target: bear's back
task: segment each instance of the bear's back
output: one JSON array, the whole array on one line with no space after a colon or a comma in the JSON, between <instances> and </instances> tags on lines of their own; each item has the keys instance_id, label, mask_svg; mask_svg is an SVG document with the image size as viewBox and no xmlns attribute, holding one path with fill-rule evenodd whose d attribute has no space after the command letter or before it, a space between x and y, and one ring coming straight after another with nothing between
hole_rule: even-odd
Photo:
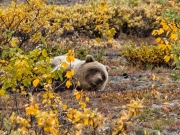
<instances>
[{"instance_id":1,"label":"bear's back","mask_svg":"<svg viewBox=\"0 0 180 135\"><path fill-rule=\"evenodd\" d=\"M66 57L68 57L64 55L62 56L57 56L53 58L55 59L51 59L50 63L52 67L56 67L60 65L62 62L66 62ZM77 59L75 59L74 62L69 63L67 62L68 65L74 66L80 63L81 62L83 62L81 60Z\"/></svg>"}]
</instances>

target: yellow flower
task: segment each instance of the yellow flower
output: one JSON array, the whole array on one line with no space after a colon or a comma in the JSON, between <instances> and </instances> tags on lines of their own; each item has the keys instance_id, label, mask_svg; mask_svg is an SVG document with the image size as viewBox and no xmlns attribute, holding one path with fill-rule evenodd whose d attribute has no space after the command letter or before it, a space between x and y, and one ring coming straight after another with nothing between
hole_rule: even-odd
<instances>
[{"instance_id":1,"label":"yellow flower","mask_svg":"<svg viewBox=\"0 0 180 135\"><path fill-rule=\"evenodd\" d=\"M63 111L65 111L67 108L67 106L65 105L62 106Z\"/></svg>"},{"instance_id":2,"label":"yellow flower","mask_svg":"<svg viewBox=\"0 0 180 135\"><path fill-rule=\"evenodd\" d=\"M78 80L77 85L78 86L80 86L80 82Z\"/></svg>"},{"instance_id":3,"label":"yellow flower","mask_svg":"<svg viewBox=\"0 0 180 135\"><path fill-rule=\"evenodd\" d=\"M86 97L86 101L88 102L89 101L89 97Z\"/></svg>"},{"instance_id":4,"label":"yellow flower","mask_svg":"<svg viewBox=\"0 0 180 135\"><path fill-rule=\"evenodd\" d=\"M36 103L36 106L31 106L26 108L26 115L35 115L36 114L38 109L38 105Z\"/></svg>"},{"instance_id":5,"label":"yellow flower","mask_svg":"<svg viewBox=\"0 0 180 135\"><path fill-rule=\"evenodd\" d=\"M141 109L146 107L143 105L142 106L143 100L144 99L140 100L136 100L138 101L132 100L129 102L131 103L126 105L126 106L129 110L129 111L133 113L133 114L135 117L138 113L140 108Z\"/></svg>"},{"instance_id":6,"label":"yellow flower","mask_svg":"<svg viewBox=\"0 0 180 135\"><path fill-rule=\"evenodd\" d=\"M171 58L171 56L166 55L164 58L165 62L169 62Z\"/></svg>"},{"instance_id":7,"label":"yellow flower","mask_svg":"<svg viewBox=\"0 0 180 135\"><path fill-rule=\"evenodd\" d=\"M73 119L73 116L75 112L75 110L71 108L68 109L67 117L71 119Z\"/></svg>"},{"instance_id":8,"label":"yellow flower","mask_svg":"<svg viewBox=\"0 0 180 135\"><path fill-rule=\"evenodd\" d=\"M70 87L72 84L70 80L67 80L66 83L66 87L69 88L70 88Z\"/></svg>"},{"instance_id":9,"label":"yellow flower","mask_svg":"<svg viewBox=\"0 0 180 135\"><path fill-rule=\"evenodd\" d=\"M66 61L69 63L74 62L74 57L75 56L71 55L66 57Z\"/></svg>"},{"instance_id":10,"label":"yellow flower","mask_svg":"<svg viewBox=\"0 0 180 135\"><path fill-rule=\"evenodd\" d=\"M75 50L68 50L68 54L71 54L72 53L73 55L74 51Z\"/></svg>"},{"instance_id":11,"label":"yellow flower","mask_svg":"<svg viewBox=\"0 0 180 135\"><path fill-rule=\"evenodd\" d=\"M79 100L81 100L83 96L83 91L76 91L78 90L74 91L74 95L75 95L77 100L81 99Z\"/></svg>"},{"instance_id":12,"label":"yellow flower","mask_svg":"<svg viewBox=\"0 0 180 135\"><path fill-rule=\"evenodd\" d=\"M18 124L19 124L24 127L30 127L30 126L29 122L25 119L20 117L21 116L17 116L16 120Z\"/></svg>"},{"instance_id":13,"label":"yellow flower","mask_svg":"<svg viewBox=\"0 0 180 135\"><path fill-rule=\"evenodd\" d=\"M177 34L172 33L171 36L172 41L173 40L177 40L178 36Z\"/></svg>"},{"instance_id":14,"label":"yellow flower","mask_svg":"<svg viewBox=\"0 0 180 135\"><path fill-rule=\"evenodd\" d=\"M81 113L77 111L76 112L74 115L74 120L73 121L74 123L79 121L81 118Z\"/></svg>"},{"instance_id":15,"label":"yellow flower","mask_svg":"<svg viewBox=\"0 0 180 135\"><path fill-rule=\"evenodd\" d=\"M33 86L36 87L39 83L39 79L38 78L33 81Z\"/></svg>"},{"instance_id":16,"label":"yellow flower","mask_svg":"<svg viewBox=\"0 0 180 135\"><path fill-rule=\"evenodd\" d=\"M74 77L74 70L72 69L66 73L65 77L70 78L68 79L72 78L73 75Z\"/></svg>"},{"instance_id":17,"label":"yellow flower","mask_svg":"<svg viewBox=\"0 0 180 135\"><path fill-rule=\"evenodd\" d=\"M161 38L157 38L156 41L158 44L162 39Z\"/></svg>"},{"instance_id":18,"label":"yellow flower","mask_svg":"<svg viewBox=\"0 0 180 135\"><path fill-rule=\"evenodd\" d=\"M153 37L154 36L158 34L158 30L153 30L152 33Z\"/></svg>"},{"instance_id":19,"label":"yellow flower","mask_svg":"<svg viewBox=\"0 0 180 135\"><path fill-rule=\"evenodd\" d=\"M12 116L11 114L9 121L10 120L11 123L15 123L14 122L16 118L15 114L16 113L12 112Z\"/></svg>"},{"instance_id":20,"label":"yellow flower","mask_svg":"<svg viewBox=\"0 0 180 135\"><path fill-rule=\"evenodd\" d=\"M84 125L88 125L89 121L88 117L87 119L86 117L84 120Z\"/></svg>"},{"instance_id":21,"label":"yellow flower","mask_svg":"<svg viewBox=\"0 0 180 135\"><path fill-rule=\"evenodd\" d=\"M53 93L52 92L48 92L44 94L43 93L43 98L46 99L46 98L50 98L50 99L54 97Z\"/></svg>"},{"instance_id":22,"label":"yellow flower","mask_svg":"<svg viewBox=\"0 0 180 135\"><path fill-rule=\"evenodd\" d=\"M75 53L74 55L74 50L68 50L68 55L67 53L66 61L69 63L74 62L75 58L74 57Z\"/></svg>"},{"instance_id":23,"label":"yellow flower","mask_svg":"<svg viewBox=\"0 0 180 135\"><path fill-rule=\"evenodd\" d=\"M158 35L160 35L164 33L164 29L160 28L158 31Z\"/></svg>"},{"instance_id":24,"label":"yellow flower","mask_svg":"<svg viewBox=\"0 0 180 135\"><path fill-rule=\"evenodd\" d=\"M65 62L62 62L61 65L65 70L68 66L69 65Z\"/></svg>"},{"instance_id":25,"label":"yellow flower","mask_svg":"<svg viewBox=\"0 0 180 135\"><path fill-rule=\"evenodd\" d=\"M81 106L81 108L86 108L86 103L85 103L81 101L79 103Z\"/></svg>"}]
</instances>

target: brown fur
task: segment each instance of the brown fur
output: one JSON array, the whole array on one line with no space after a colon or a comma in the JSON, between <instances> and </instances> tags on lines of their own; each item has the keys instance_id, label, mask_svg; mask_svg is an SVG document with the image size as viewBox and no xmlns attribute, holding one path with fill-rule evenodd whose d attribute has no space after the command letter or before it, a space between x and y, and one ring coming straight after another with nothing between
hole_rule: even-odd
<instances>
[{"instance_id":1,"label":"brown fur","mask_svg":"<svg viewBox=\"0 0 180 135\"><path fill-rule=\"evenodd\" d=\"M73 68L75 72L75 74L73 78L74 83L77 83L78 80L80 82L80 86L77 87L78 90L82 90L80 89L87 90L93 90L97 91L98 90L102 90L104 89L108 79L108 68L104 65L94 60L94 59L91 55L87 55L85 61L81 61L77 59L76 58L74 63L71 63L71 68L70 65L68 69ZM53 66L57 64L55 63L58 63L56 58L52 60L51 65Z\"/></svg>"}]
</instances>

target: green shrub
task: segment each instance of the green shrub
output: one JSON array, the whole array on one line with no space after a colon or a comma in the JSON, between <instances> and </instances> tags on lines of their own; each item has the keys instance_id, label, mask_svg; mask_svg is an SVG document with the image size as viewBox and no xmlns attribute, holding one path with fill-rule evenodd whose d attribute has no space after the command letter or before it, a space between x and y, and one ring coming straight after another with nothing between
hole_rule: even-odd
<instances>
[{"instance_id":1,"label":"green shrub","mask_svg":"<svg viewBox=\"0 0 180 135\"><path fill-rule=\"evenodd\" d=\"M31 51L27 53L23 51L20 48L16 47L12 47L14 48L9 48L3 51L2 53L2 57L0 60L0 65L1 69L0 74L1 74L0 83L0 90L6 91L10 88L11 91L20 91L25 93L29 92L31 93L35 91L36 91L36 86L40 84L43 88L46 84L51 84L54 77L55 79L60 78L62 81L62 74L63 70L61 70L57 73L58 72L53 72L53 74L50 73L52 69L49 63L50 62L50 58L45 48L38 48Z\"/></svg>"},{"instance_id":2,"label":"green shrub","mask_svg":"<svg viewBox=\"0 0 180 135\"><path fill-rule=\"evenodd\" d=\"M166 52L165 50L161 50L157 47L159 46L152 46L145 44L139 45L141 46L136 46L136 44L132 43L130 46L126 47L125 48L123 52L122 51L122 55L128 59L131 63L135 65L138 64L144 65L144 66L148 64L156 66L163 65L170 65L171 63L172 62L166 63L164 60L165 54L166 56Z\"/></svg>"}]
</instances>

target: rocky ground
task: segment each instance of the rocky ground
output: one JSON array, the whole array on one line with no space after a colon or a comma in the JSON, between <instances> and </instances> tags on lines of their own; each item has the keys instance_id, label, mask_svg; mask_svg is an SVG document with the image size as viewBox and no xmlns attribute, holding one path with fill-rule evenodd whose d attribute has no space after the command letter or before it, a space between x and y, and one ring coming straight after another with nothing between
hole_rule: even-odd
<instances>
[{"instance_id":1,"label":"rocky ground","mask_svg":"<svg viewBox=\"0 0 180 135\"><path fill-rule=\"evenodd\" d=\"M180 89L180 84L176 81L174 81L172 71L170 68L156 67L153 69L150 67L144 70L129 66L128 65L126 59L121 57L122 58L114 58L110 60L113 61L115 60L120 62L120 66L111 66L109 81L109 86L106 87L106 91L114 91L118 94L129 93L134 93L135 95L132 95L132 99L134 96L135 98L143 96L146 100L150 100L152 102L146 103L147 107L150 111L150 115L154 115L152 118L148 118L149 113L145 116L143 121L140 120L141 115L133 120L134 121L133 125L139 125L133 127L129 133L129 134L133 135L137 135L144 134L146 129L150 134L165 135L180 135L180 92L179 87ZM137 130L136 131L137 127L144 130ZM154 114L153 110L157 112ZM147 94L141 94L145 92ZM159 124L155 123L159 121ZM172 123L169 121L175 121ZM138 93L136 96L136 91ZM144 111L147 113L149 112Z\"/></svg>"},{"instance_id":2,"label":"rocky ground","mask_svg":"<svg viewBox=\"0 0 180 135\"><path fill-rule=\"evenodd\" d=\"M106 57L109 61L108 65L110 65L109 78L109 82L107 86L104 91L94 92L85 92L85 94L89 95L91 100L88 104L88 107L93 108L98 108L99 111L106 116L110 117L110 121L118 118L120 113L121 113L125 104L128 104L131 99L135 99L139 98L140 99L144 98L145 100L144 104L146 107L140 114L132 119L132 125L128 127L128 133L126 134L133 135L180 135L180 84L173 80L173 76L171 68L157 67L151 70L151 68L143 70L129 65L124 58L117 57L111 58L107 56ZM110 134L110 128L111 126L107 124L104 128L103 134ZM61 94L64 99L70 98L69 97L67 92ZM122 64L119 60L123 59L124 63ZM75 106L71 102L70 105Z\"/></svg>"},{"instance_id":3,"label":"rocky ground","mask_svg":"<svg viewBox=\"0 0 180 135\"><path fill-rule=\"evenodd\" d=\"M141 110L141 112L130 120L132 124L127 127L127 134L130 135L180 135L180 84L173 80L173 75L170 68L159 67L142 69L134 66L130 65L125 58L119 56L115 56L111 57L106 55L106 63L109 67L109 80L107 85L104 91L99 91L95 92L89 91L84 91L85 95L89 96L90 100L86 106L92 109L98 108L98 111L102 113L108 119L100 134L111 135L112 126L109 124L113 120L118 119L120 115L124 110L124 106L134 99L145 99L144 104L145 108ZM12 111L12 110L17 111L14 107L15 105L19 107L18 112L23 112L24 104L27 104L29 98L25 97L16 97L18 101L15 102L13 95L12 97L12 102L6 102L1 99L0 104L1 110ZM79 107L71 90L57 93L62 97L62 102L66 104L70 107L76 108Z\"/></svg>"},{"instance_id":4,"label":"rocky ground","mask_svg":"<svg viewBox=\"0 0 180 135\"><path fill-rule=\"evenodd\" d=\"M142 70L131 67L131 68L126 66L120 65L119 67L115 66L111 66L109 81L110 85L106 90L117 90L121 91L128 90L148 90L152 88L162 89L167 88L167 87L171 89L179 86L177 82L173 80L173 74L172 74L170 69L166 69L162 67L156 67L156 68L152 70L153 69Z\"/></svg>"}]
</instances>

